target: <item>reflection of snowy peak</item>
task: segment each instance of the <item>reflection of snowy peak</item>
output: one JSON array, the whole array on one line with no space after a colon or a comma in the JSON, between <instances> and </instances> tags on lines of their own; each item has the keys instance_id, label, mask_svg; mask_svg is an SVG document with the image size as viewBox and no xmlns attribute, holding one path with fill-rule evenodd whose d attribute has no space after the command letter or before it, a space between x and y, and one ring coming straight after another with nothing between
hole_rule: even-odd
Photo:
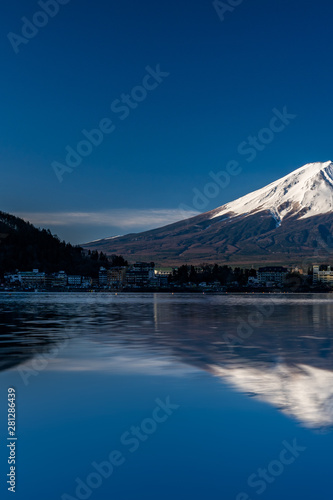
<instances>
[{"instance_id":1,"label":"reflection of snowy peak","mask_svg":"<svg viewBox=\"0 0 333 500\"><path fill-rule=\"evenodd\" d=\"M284 177L270 184L263 188L251 193L225 205L213 211L213 218L218 217L231 212L234 215L248 214L254 212L266 210L270 211L275 218L280 222L286 215L297 215L301 218L327 213L333 211L333 163L329 161L325 163L310 163L296 170Z\"/></svg>"},{"instance_id":2,"label":"reflection of snowy peak","mask_svg":"<svg viewBox=\"0 0 333 500\"><path fill-rule=\"evenodd\" d=\"M209 368L216 376L221 377L237 389L250 394L257 398L270 404L277 408L287 415L294 418L303 425L310 428L325 428L333 426L333 372L305 365L298 365L293 367L283 364L278 364L272 370L266 371L262 369L253 367L247 368L239 367L227 368L214 365Z\"/></svg>"}]
</instances>

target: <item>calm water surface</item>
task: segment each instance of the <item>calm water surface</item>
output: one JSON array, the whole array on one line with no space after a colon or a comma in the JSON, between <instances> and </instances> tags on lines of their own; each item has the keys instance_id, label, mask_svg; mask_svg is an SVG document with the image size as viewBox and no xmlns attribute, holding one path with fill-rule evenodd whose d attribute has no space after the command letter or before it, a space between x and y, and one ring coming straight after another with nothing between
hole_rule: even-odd
<instances>
[{"instance_id":1,"label":"calm water surface","mask_svg":"<svg viewBox=\"0 0 333 500\"><path fill-rule=\"evenodd\" d=\"M6 411L7 387L14 387L17 395L17 443L16 448L17 500L92 499L100 500L211 499L249 500L256 499L279 500L300 499L313 500L330 498L332 490L333 410L333 295L240 295L94 294L0 294L0 437L0 498L13 498L6 485L8 466Z\"/></svg>"}]
</instances>

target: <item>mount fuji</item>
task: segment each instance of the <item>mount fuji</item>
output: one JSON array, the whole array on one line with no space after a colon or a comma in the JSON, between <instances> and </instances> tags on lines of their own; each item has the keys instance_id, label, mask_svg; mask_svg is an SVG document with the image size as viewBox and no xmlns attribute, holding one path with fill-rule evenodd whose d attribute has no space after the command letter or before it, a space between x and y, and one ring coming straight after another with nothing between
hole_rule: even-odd
<instances>
[{"instance_id":1,"label":"mount fuji","mask_svg":"<svg viewBox=\"0 0 333 500\"><path fill-rule=\"evenodd\" d=\"M182 263L194 263L211 262L234 264L301 264L316 262L330 262L330 257L333 252L333 163L329 161L324 163L309 163L272 183L260 189L206 213L153 230L87 243L84 247L110 253L121 254L130 261L141 260L151 260L163 265L178 265Z\"/></svg>"}]
</instances>

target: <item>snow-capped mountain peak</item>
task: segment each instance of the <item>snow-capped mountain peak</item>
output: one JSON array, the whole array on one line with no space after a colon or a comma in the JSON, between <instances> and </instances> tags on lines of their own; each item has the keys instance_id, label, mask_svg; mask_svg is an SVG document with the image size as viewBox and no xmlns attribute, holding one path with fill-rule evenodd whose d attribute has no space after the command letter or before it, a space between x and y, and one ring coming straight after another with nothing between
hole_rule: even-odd
<instances>
[{"instance_id":1,"label":"snow-capped mountain peak","mask_svg":"<svg viewBox=\"0 0 333 500\"><path fill-rule=\"evenodd\" d=\"M211 218L215 218L228 214L230 217L254 213L261 211L270 211L279 226L283 218L289 215L297 216L300 220L316 215L328 213L333 211L333 163L329 161L324 163L319 162L306 164L282 178L258 190L248 194L232 202L226 204L214 210Z\"/></svg>"},{"instance_id":2,"label":"snow-capped mountain peak","mask_svg":"<svg viewBox=\"0 0 333 500\"><path fill-rule=\"evenodd\" d=\"M239 264L259 265L272 263L291 264L299 263L307 259L311 262L325 263L330 262L333 248L333 163L329 161L324 163L309 163L282 178L260 189L216 209L179 222L141 233L125 235L121 237L85 245L86 248L124 256L130 260L154 261L169 266L179 266L181 262L189 264L227 262L232 265Z\"/></svg>"}]
</instances>

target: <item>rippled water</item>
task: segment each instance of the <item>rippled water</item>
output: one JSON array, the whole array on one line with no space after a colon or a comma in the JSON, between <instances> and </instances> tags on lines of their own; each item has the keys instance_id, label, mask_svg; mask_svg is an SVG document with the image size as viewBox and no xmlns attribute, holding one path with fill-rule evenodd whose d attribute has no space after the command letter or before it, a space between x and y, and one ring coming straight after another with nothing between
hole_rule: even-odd
<instances>
[{"instance_id":1,"label":"rippled water","mask_svg":"<svg viewBox=\"0 0 333 500\"><path fill-rule=\"evenodd\" d=\"M15 387L17 394L18 439L17 444L17 498L21 500L90 498L103 499L175 499L224 498L247 500L259 497L270 499L313 499L329 497L331 489L331 462L333 415L333 295L280 295L92 294L0 294L1 435L1 497L12 494L6 492L7 455L6 444L6 400L8 387ZM117 449L118 462L110 465L110 453Z\"/></svg>"}]
</instances>

